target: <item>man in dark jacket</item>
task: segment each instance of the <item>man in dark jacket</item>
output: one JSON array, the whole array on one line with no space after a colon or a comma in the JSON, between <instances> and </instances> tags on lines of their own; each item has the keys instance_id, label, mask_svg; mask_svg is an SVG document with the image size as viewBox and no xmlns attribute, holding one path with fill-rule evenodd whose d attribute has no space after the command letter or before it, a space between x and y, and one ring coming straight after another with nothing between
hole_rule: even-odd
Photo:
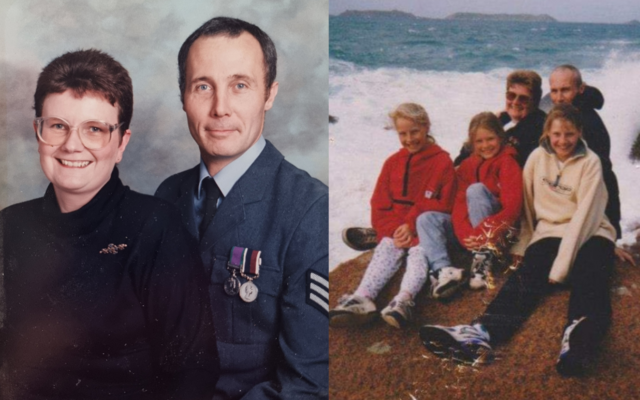
<instances>
[{"instance_id":1,"label":"man in dark jacket","mask_svg":"<svg viewBox=\"0 0 640 400\"><path fill-rule=\"evenodd\" d=\"M591 150L599 156L602 166L604 181L609 195L605 213L617 231L617 238L621 238L621 228L620 223L621 217L620 206L619 189L616 176L612 169L612 164L610 158L610 136L602 120L595 109L600 109L604 101L599 91L594 88L590 88L590 93L586 95L585 90L586 86L583 81L579 70L573 65L565 64L557 67L553 70L549 78L550 86L550 96L554 105L566 103L573 104L581 113L583 121L583 130L582 135ZM633 258L621 249L617 248L616 253L621 259L633 262Z\"/></svg>"},{"instance_id":2,"label":"man in dark jacket","mask_svg":"<svg viewBox=\"0 0 640 400\"><path fill-rule=\"evenodd\" d=\"M211 276L210 293L221 364L221 372L214 399L315 399L328 397L328 192L326 186L286 161L281 153L262 136L265 113L272 107L279 86L275 80L277 59L275 47L269 36L256 26L240 20L221 17L206 22L184 42L178 56L181 97L190 132L200 149L201 163L191 169L169 177L158 188L156 195L177 205L182 213L182 220L192 235L199 239L201 257Z\"/></svg>"}]
</instances>

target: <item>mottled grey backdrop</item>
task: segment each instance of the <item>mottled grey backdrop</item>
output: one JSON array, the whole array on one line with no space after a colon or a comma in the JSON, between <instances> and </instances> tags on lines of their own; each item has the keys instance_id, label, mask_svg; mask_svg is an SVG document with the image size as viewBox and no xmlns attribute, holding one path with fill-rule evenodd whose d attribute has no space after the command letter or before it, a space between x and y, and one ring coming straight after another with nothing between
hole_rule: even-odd
<instances>
[{"instance_id":1,"label":"mottled grey backdrop","mask_svg":"<svg viewBox=\"0 0 640 400\"><path fill-rule=\"evenodd\" d=\"M151 194L165 177L199 163L199 152L187 129L186 117L181 108L177 79L177 52L186 37L208 19L215 16L237 17L258 25L273 38L278 51L278 70L279 92L272 110L267 113L264 136L276 145L292 163L327 183L328 179L328 143L327 126L328 104L328 0L159 0L0 0L0 208L18 202L41 196L48 182L40 170L36 142L32 128L33 110L33 95L38 74L49 61L65 52L79 49L96 48L109 53L129 70L134 86L134 113L131 127L132 137L119 168L123 182L138 191Z\"/></svg>"}]
</instances>

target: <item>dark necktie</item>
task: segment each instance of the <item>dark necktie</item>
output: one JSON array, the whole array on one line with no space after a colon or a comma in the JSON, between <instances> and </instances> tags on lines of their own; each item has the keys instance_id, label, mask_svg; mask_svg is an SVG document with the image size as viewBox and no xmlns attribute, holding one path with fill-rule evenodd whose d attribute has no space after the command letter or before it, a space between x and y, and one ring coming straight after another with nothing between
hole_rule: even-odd
<instances>
[{"instance_id":1,"label":"dark necktie","mask_svg":"<svg viewBox=\"0 0 640 400\"><path fill-rule=\"evenodd\" d=\"M221 196L221 193L214 179L210 177L208 177L203 180L202 184L204 191L205 197L205 201L204 208L205 212L202 221L200 225L200 237L202 237L212 219L214 218L217 208L217 204L218 200Z\"/></svg>"}]
</instances>

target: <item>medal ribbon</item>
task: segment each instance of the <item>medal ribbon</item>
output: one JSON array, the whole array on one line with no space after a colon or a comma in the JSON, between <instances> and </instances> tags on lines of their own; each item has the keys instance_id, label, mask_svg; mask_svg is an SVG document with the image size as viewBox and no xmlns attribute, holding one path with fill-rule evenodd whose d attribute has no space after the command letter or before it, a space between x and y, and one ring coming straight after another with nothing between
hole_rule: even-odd
<instances>
[{"instance_id":1,"label":"medal ribbon","mask_svg":"<svg viewBox=\"0 0 640 400\"><path fill-rule=\"evenodd\" d=\"M229 264L233 267L243 269L245 262L247 251L248 249L240 247L236 247L234 246L231 251Z\"/></svg>"},{"instance_id":2,"label":"medal ribbon","mask_svg":"<svg viewBox=\"0 0 640 400\"><path fill-rule=\"evenodd\" d=\"M249 280L252 280L259 277L259 272L261 261L261 251L257 250L245 249L251 252L249 259L249 263L248 267L246 262L241 267L241 276L242 276Z\"/></svg>"}]
</instances>

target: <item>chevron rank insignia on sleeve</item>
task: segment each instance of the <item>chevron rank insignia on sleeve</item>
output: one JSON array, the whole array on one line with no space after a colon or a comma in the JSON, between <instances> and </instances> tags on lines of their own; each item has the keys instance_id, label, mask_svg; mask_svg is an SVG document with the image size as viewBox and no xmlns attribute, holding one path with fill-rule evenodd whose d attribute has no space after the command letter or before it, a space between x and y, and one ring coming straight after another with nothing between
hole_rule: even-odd
<instances>
[{"instance_id":1,"label":"chevron rank insignia on sleeve","mask_svg":"<svg viewBox=\"0 0 640 400\"><path fill-rule=\"evenodd\" d=\"M329 308L329 283L328 278L315 271L309 270L306 276L306 303L312 306L326 316L328 316Z\"/></svg>"}]
</instances>

